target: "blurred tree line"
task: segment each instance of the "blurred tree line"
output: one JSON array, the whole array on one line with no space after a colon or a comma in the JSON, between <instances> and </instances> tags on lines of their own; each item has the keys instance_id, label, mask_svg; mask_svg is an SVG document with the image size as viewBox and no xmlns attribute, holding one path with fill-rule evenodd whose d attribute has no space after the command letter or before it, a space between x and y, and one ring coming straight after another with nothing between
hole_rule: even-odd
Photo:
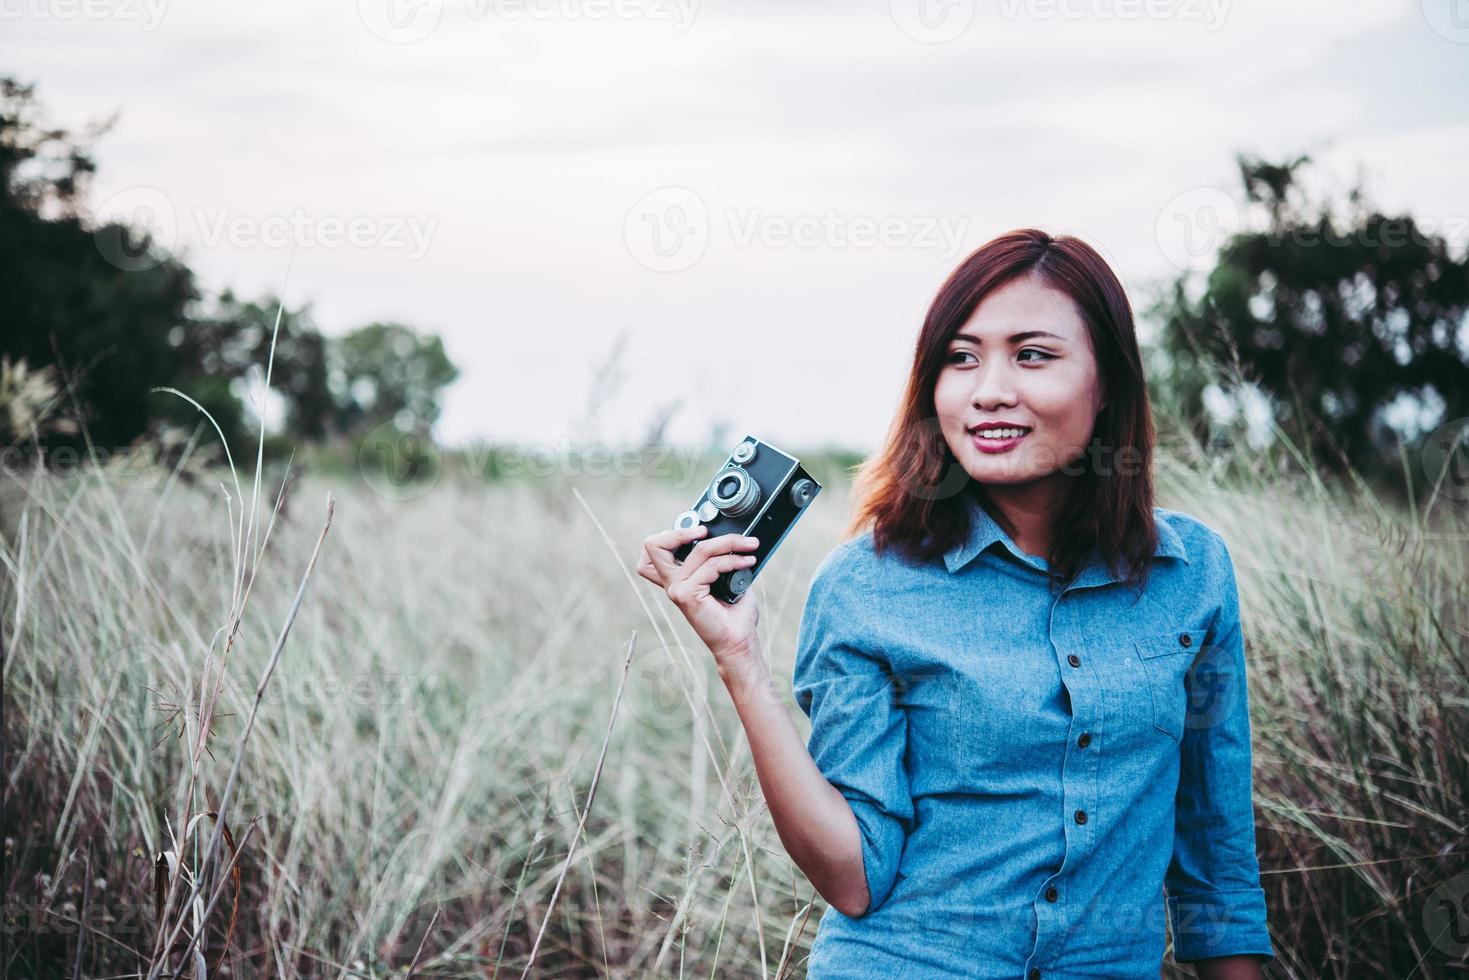
<instances>
[{"instance_id":1,"label":"blurred tree line","mask_svg":"<svg viewBox=\"0 0 1469 980\"><path fill-rule=\"evenodd\" d=\"M158 386L177 388L211 413L231 445L253 440L258 423L246 408L260 386L248 384L252 372L264 371L279 315L270 389L280 401L281 426L270 446L353 438L406 412L425 425L438 419L440 391L458 376L439 339L397 323L374 323L335 338L320 333L308 307L283 308L275 296L244 299L229 291L207 296L188 267L141 231L122 223L91 224L81 210L96 166L89 144L113 125L115 117L78 134L46 125L32 86L0 77L0 398L0 445L81 446L84 431L98 447L119 448L203 422L195 408L173 394L149 390Z\"/></svg>"},{"instance_id":2,"label":"blurred tree line","mask_svg":"<svg viewBox=\"0 0 1469 980\"><path fill-rule=\"evenodd\" d=\"M198 401L216 418L230 442L249 438L245 378L264 367L278 311L281 316L271 386L283 403L282 443L352 438L403 412L429 425L438 418L440 391L458 375L438 339L390 322L370 325L337 338L320 334L307 307L279 310L275 297L203 296L190 269L134 228L115 222L92 227L78 211L95 168L88 144L113 124L111 119L79 135L44 125L32 87L0 79L0 439L76 444L82 419L96 444L116 447L196 423L198 414L184 400L148 389L171 385ZM1221 420L1210 404L1241 409L1253 395L1293 446L1322 471L1357 471L1396 482L1402 477L1402 455L1421 448L1426 431L1462 422L1469 413L1469 257L1434 226L1407 215L1383 214L1355 187L1344 205L1310 199L1299 178L1309 157L1278 163L1240 157L1241 208L1263 217L1226 236L1204 277L1184 273L1144 313L1163 328L1151 376L1157 405L1187 423L1203 446L1242 436L1238 418Z\"/></svg>"},{"instance_id":3,"label":"blurred tree line","mask_svg":"<svg viewBox=\"0 0 1469 980\"><path fill-rule=\"evenodd\" d=\"M1217 423L1206 409L1207 395L1218 394L1239 409L1241 391L1251 389L1263 395L1273 422L1318 470L1340 474L1350 468L1385 485L1402 484L1404 454L1417 456L1432 429L1462 441L1469 415L1469 254L1465 254L1466 215L1444 216L1442 223L1383 213L1369 202L1360 184L1352 188L1344 205L1310 198L1300 180L1309 155L1279 164L1242 156L1237 158L1244 208L1261 212L1261 219L1225 238L1196 298L1190 296L1191 277L1181 275L1147 312L1162 326L1158 400L1189 421L1203 444L1239 436L1239 425ZM1218 391L1220 377L1229 378L1230 391ZM1426 473L1407 474L1420 487ZM1461 449L1446 454L1457 461Z\"/></svg>"}]
</instances>

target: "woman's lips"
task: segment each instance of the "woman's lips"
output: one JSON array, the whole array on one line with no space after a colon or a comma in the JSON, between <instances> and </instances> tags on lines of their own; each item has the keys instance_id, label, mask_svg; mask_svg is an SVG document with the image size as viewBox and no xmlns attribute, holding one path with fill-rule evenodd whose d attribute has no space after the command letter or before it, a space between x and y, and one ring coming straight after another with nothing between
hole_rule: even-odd
<instances>
[{"instance_id":1,"label":"woman's lips","mask_svg":"<svg viewBox=\"0 0 1469 980\"><path fill-rule=\"evenodd\" d=\"M1009 451L1019 444L1023 439L1029 435L1030 429L1018 436L1001 439L984 437L978 432L971 432L971 439L976 448L985 453L996 454Z\"/></svg>"}]
</instances>

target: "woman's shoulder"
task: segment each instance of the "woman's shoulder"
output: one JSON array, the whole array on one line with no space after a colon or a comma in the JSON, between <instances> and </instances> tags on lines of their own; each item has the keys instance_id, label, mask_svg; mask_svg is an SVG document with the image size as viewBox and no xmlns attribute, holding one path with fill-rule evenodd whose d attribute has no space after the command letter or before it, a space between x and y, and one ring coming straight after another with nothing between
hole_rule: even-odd
<instances>
[{"instance_id":1,"label":"woman's shoulder","mask_svg":"<svg viewBox=\"0 0 1469 980\"><path fill-rule=\"evenodd\" d=\"M828 588L835 584L865 581L871 573L871 567L878 557L873 546L873 536L870 530L842 540L831 549L818 564L811 578L811 589L822 587Z\"/></svg>"},{"instance_id":2,"label":"woman's shoulder","mask_svg":"<svg viewBox=\"0 0 1469 980\"><path fill-rule=\"evenodd\" d=\"M1192 574L1214 579L1226 571L1233 572L1233 561L1224 535L1208 522L1196 516L1182 511L1154 506L1153 511L1160 540L1170 534L1175 536L1186 559L1187 566Z\"/></svg>"}]
</instances>

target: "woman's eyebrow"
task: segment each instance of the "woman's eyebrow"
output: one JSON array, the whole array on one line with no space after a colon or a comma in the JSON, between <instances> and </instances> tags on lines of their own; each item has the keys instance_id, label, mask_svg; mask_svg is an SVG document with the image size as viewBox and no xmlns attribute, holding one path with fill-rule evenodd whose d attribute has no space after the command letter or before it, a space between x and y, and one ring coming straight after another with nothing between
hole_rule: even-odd
<instances>
[{"instance_id":1,"label":"woman's eyebrow","mask_svg":"<svg viewBox=\"0 0 1469 980\"><path fill-rule=\"evenodd\" d=\"M1067 343L1067 338L1048 331L1040 330L1032 330L1017 333L1010 336L1007 341L1012 344L1039 337L1051 338ZM970 334L964 333L957 333L952 340L969 342L977 346L981 345L981 339Z\"/></svg>"}]
</instances>

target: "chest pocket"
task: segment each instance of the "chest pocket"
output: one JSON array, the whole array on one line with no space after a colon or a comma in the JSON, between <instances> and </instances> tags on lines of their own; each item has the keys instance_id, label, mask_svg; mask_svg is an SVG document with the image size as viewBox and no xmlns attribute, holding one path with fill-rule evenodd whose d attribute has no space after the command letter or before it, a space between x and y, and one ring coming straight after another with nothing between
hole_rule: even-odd
<instances>
[{"instance_id":1,"label":"chest pocket","mask_svg":"<svg viewBox=\"0 0 1469 980\"><path fill-rule=\"evenodd\" d=\"M1186 675L1203 647L1206 629L1180 629L1168 633L1149 636L1135 641L1136 652L1142 663L1150 686L1153 724L1156 729L1176 740L1181 740L1189 708Z\"/></svg>"}]
</instances>

